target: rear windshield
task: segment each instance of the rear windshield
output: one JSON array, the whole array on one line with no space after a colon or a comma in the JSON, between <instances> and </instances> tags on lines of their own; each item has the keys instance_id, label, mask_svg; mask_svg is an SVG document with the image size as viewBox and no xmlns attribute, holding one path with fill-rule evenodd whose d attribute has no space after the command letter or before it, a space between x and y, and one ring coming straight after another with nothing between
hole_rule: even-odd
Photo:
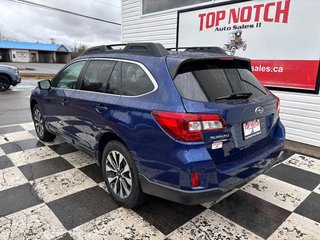
<instances>
[{"instance_id":1,"label":"rear windshield","mask_svg":"<svg viewBox=\"0 0 320 240\"><path fill-rule=\"evenodd\" d=\"M199 69L199 68L192 71L185 71L177 75L174 81L174 83L181 96L191 100L207 102L213 102L220 98L234 94L251 93L251 99L257 98L266 95L267 92L263 85L259 82L249 70L238 68L213 68Z\"/></svg>"}]
</instances>

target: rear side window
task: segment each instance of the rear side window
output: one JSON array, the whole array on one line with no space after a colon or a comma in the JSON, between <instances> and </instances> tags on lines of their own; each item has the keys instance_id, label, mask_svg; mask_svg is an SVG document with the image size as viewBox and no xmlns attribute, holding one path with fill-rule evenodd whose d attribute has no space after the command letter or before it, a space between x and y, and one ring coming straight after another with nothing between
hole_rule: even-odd
<instances>
[{"instance_id":1,"label":"rear side window","mask_svg":"<svg viewBox=\"0 0 320 240\"><path fill-rule=\"evenodd\" d=\"M218 98L240 93L250 93L252 94L251 98L257 98L267 94L266 90L263 86L254 76L249 70L245 69L228 68L224 69L218 68L211 68L207 69L197 69L194 71L189 71L178 74L174 80L175 85L181 96L191 100L207 102L214 102Z\"/></svg>"},{"instance_id":2,"label":"rear side window","mask_svg":"<svg viewBox=\"0 0 320 240\"><path fill-rule=\"evenodd\" d=\"M105 92L107 85L108 80L112 71L114 67L115 63L114 61L96 60L91 60L89 64L85 73L83 76L83 79L81 88L82 90L98 92Z\"/></svg>"},{"instance_id":3,"label":"rear side window","mask_svg":"<svg viewBox=\"0 0 320 240\"><path fill-rule=\"evenodd\" d=\"M151 80L145 72L139 65L131 63L123 62L122 65L122 93L123 95L132 96L136 96L144 94L150 92L154 89L154 86Z\"/></svg>"}]
</instances>

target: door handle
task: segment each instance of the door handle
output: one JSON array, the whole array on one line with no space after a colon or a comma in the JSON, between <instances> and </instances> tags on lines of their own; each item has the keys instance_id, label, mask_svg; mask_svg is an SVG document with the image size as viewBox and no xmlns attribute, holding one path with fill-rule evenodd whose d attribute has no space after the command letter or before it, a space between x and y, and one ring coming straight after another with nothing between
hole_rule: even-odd
<instances>
[{"instance_id":1,"label":"door handle","mask_svg":"<svg viewBox=\"0 0 320 240\"><path fill-rule=\"evenodd\" d=\"M108 110L108 107L105 106L101 104L100 104L96 106L95 109L98 113L101 113Z\"/></svg>"},{"instance_id":2,"label":"door handle","mask_svg":"<svg viewBox=\"0 0 320 240\"><path fill-rule=\"evenodd\" d=\"M63 99L62 103L60 104L65 105L70 101L68 99Z\"/></svg>"}]
</instances>

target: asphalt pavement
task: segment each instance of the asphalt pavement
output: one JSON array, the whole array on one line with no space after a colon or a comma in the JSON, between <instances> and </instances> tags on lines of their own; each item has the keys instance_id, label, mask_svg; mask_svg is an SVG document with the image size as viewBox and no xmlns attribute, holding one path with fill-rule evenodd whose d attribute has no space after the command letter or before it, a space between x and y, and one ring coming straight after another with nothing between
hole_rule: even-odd
<instances>
[{"instance_id":1,"label":"asphalt pavement","mask_svg":"<svg viewBox=\"0 0 320 240\"><path fill-rule=\"evenodd\" d=\"M29 102L30 94L37 84L39 80L35 79L31 79L25 80L23 79L21 83L14 87L11 86L10 89L4 92L0 92L0 126L15 124L28 122L32 122L31 114L29 106Z\"/></svg>"}]
</instances>

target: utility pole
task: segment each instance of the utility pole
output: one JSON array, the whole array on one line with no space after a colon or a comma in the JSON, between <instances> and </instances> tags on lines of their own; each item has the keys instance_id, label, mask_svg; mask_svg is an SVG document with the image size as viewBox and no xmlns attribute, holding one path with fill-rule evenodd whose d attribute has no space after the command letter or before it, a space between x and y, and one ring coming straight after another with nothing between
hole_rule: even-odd
<instances>
[{"instance_id":1,"label":"utility pole","mask_svg":"<svg viewBox=\"0 0 320 240\"><path fill-rule=\"evenodd\" d=\"M51 44L55 44L56 40L55 42L55 38L48 38L51 40Z\"/></svg>"}]
</instances>

